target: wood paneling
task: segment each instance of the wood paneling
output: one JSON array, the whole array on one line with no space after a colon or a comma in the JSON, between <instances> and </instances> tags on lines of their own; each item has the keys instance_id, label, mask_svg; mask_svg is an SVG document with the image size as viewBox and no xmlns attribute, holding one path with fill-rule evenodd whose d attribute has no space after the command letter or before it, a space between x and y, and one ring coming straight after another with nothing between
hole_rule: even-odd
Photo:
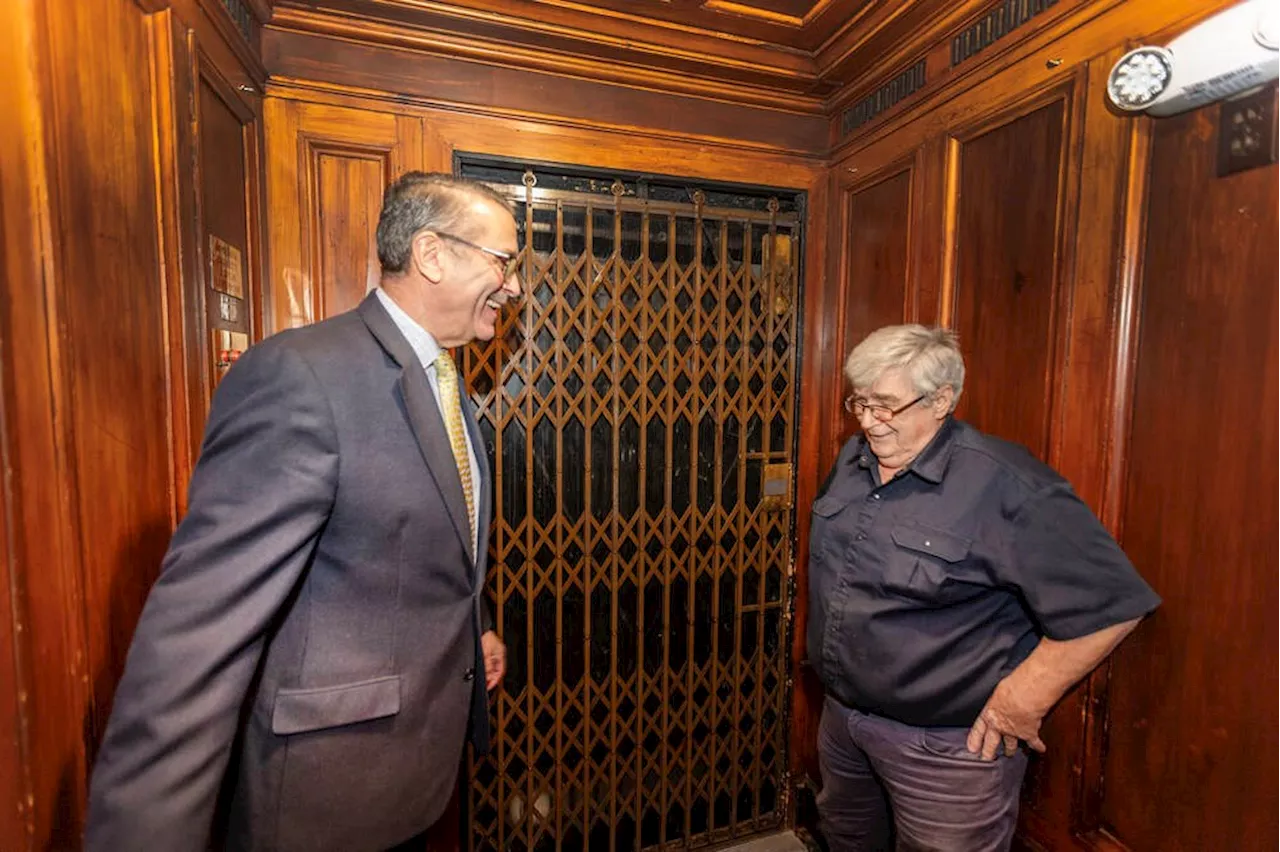
<instances>
[{"instance_id":1,"label":"wood paneling","mask_svg":"<svg viewBox=\"0 0 1280 852\"><path fill-rule=\"evenodd\" d=\"M1277 169L1273 166L1218 179L1215 168L1217 107L1209 107L1181 117L1154 122L1132 425L1122 524L1124 547L1164 600L1162 608L1119 652L1110 683L1111 741L1106 754L1103 817L1108 828L1134 850L1270 849L1277 834L1277 551Z\"/></svg>"},{"instance_id":2,"label":"wood paneling","mask_svg":"<svg viewBox=\"0 0 1280 852\"><path fill-rule=\"evenodd\" d=\"M192 300L203 307L195 338L203 363L204 394L193 406L193 421L203 423L210 398L209 389L215 386L221 372L212 338L214 328L239 332L254 340L258 336L263 248L261 244L258 204L261 182L258 166L259 128L257 115L201 50L195 51L198 94L195 122L198 139L199 225L195 249L200 261L199 285L191 290ZM215 289L226 286L213 280L214 242L231 246L238 254L238 268L243 292L238 297Z\"/></svg>"},{"instance_id":3,"label":"wood paneling","mask_svg":"<svg viewBox=\"0 0 1280 852\"><path fill-rule=\"evenodd\" d=\"M57 213L62 233L57 285L63 320L68 438L71 446L69 484L74 495L86 635L86 672L93 684L90 738L95 742L105 723L115 682L122 670L136 618L157 569L171 528L170 478L166 436L167 394L163 298L160 274L146 22L134 7L119 2L102 4L95 15L60 7L51 19L50 62L57 113L53 116L59 163ZM71 830L79 822L74 814L64 814L58 830Z\"/></svg>"},{"instance_id":4,"label":"wood paneling","mask_svg":"<svg viewBox=\"0 0 1280 852\"><path fill-rule=\"evenodd\" d=\"M1057 293L1056 264L1063 150L1063 101L1056 99L1030 113L982 131L957 145L959 177L956 230L956 260L953 327L958 331L966 354L966 367L975 380L966 383L958 414L985 431L1024 444L1042 458L1047 457L1050 374L1054 353L1054 305Z\"/></svg>"},{"instance_id":5,"label":"wood paneling","mask_svg":"<svg viewBox=\"0 0 1280 852\"><path fill-rule=\"evenodd\" d=\"M842 351L849 351L870 332L885 325L902 323L906 315L908 294L908 267L910 243L910 210L912 195L912 170L908 168L848 192L846 233L847 247L844 256ZM856 428L856 420L847 414L842 431L850 435Z\"/></svg>"},{"instance_id":6,"label":"wood paneling","mask_svg":"<svg viewBox=\"0 0 1280 852\"><path fill-rule=\"evenodd\" d=\"M384 187L400 173L423 166L424 146L421 119L412 116L271 99L266 104L267 146L272 167L268 174L268 203L274 212L271 218L272 278L268 324L273 329L298 326L354 306L378 279L374 235Z\"/></svg>"},{"instance_id":7,"label":"wood paneling","mask_svg":"<svg viewBox=\"0 0 1280 852\"><path fill-rule=\"evenodd\" d=\"M942 11L955 18L955 5L938 0L710 0L670 2L666 0L602 0L591 4L548 2L544 0L461 0L449 3L424 4L405 0L290 0L279 5L270 26L275 29L327 34L369 43L411 42L424 52L527 70L539 70L681 92L718 90L722 99L738 103L805 102L815 114L822 111L820 99L848 79L848 61L868 51L876 54L900 37L930 26ZM969 0L958 10L960 17L981 6L986 0Z\"/></svg>"},{"instance_id":8,"label":"wood paneling","mask_svg":"<svg viewBox=\"0 0 1280 852\"><path fill-rule=\"evenodd\" d=\"M203 304L199 297L199 260L197 226L197 188L192 177L197 148L192 132L193 84L194 64L190 57L189 30L177 16L166 10L151 16L151 53L157 129L156 166L158 184L159 230L165 299L171 420L170 435L175 518L184 514L188 482L200 444L209 391L205 356Z\"/></svg>"},{"instance_id":9,"label":"wood paneling","mask_svg":"<svg viewBox=\"0 0 1280 852\"><path fill-rule=\"evenodd\" d=\"M0 818L0 849L78 849L89 770L137 619L173 527L193 455L190 399L201 396L199 352L190 342L207 331L190 297L199 290L196 175L202 140L196 134L196 32L217 34L207 17L188 0L174 1L197 17L194 28L162 3L20 2L8 10L3 46L7 132L0 150L5 177L0 202L5 297L0 317L3 411L5 577L0 616L0 694L16 696L16 706L0 701L0 798L18 803ZM215 190L241 191L252 174L232 174ZM208 43L213 56L234 56L224 45ZM257 227L251 204L246 227Z\"/></svg>"},{"instance_id":10,"label":"wood paneling","mask_svg":"<svg viewBox=\"0 0 1280 852\"><path fill-rule=\"evenodd\" d=\"M478 61L512 70L537 71L633 86L642 85L662 91L721 95L732 102L789 106L816 114L821 112L820 88L811 57L803 53L690 29L656 25L599 11L541 5L534 20L502 14L480 14L456 4L392 5L374 0L339 0L335 3L281 8L270 29L348 39L371 45L406 48L438 57Z\"/></svg>"},{"instance_id":11,"label":"wood paneling","mask_svg":"<svg viewBox=\"0 0 1280 852\"><path fill-rule=\"evenodd\" d=\"M6 117L6 131L0 137L0 276L0 386L4 394L0 415L0 458L7 473L0 482L0 535L3 539L3 575L0 580L0 801L11 803L0 811L0 848L24 850L31 844L37 779L27 756L44 743L56 745L58 736L69 731L27 725L27 716L35 702L45 698L48 689L33 687L33 641L27 589L29 565L42 565L48 573L62 565L63 543L58 533L62 500L58 481L47 473L55 469L56 442L49 376L50 343L45 326L46 295L43 287L49 238L47 198L44 194L44 144L40 133L39 80L28 49L40 31L32 0L9 5L5 26L0 29L0 73L8 83L0 88L0 113ZM45 652L60 665L65 658L60 641ZM56 771L51 785L45 773L39 779L42 792L56 791Z\"/></svg>"},{"instance_id":12,"label":"wood paneling","mask_svg":"<svg viewBox=\"0 0 1280 852\"><path fill-rule=\"evenodd\" d=\"M23 781L27 795L21 800L22 836L5 838L4 848L76 848L89 763L130 638L132 623L163 549L171 521L164 310L160 273L153 140L153 109L146 16L132 3L82 4L55 2L18 5L9 23L21 34L14 129L24 151L5 151L6 325L5 332L6 514L12 521L8 566L16 639L21 761L0 773ZM16 165L17 190L9 189L10 166Z\"/></svg>"},{"instance_id":13,"label":"wood paneling","mask_svg":"<svg viewBox=\"0 0 1280 852\"><path fill-rule=\"evenodd\" d=\"M690 97L664 92L658 82L627 73L627 86L614 85L584 75L564 76L573 66L563 66L560 73L517 69L435 55L422 46L403 42L404 32L394 31L395 40L385 45L360 43L347 36L334 38L308 33L270 29L263 44L268 64L284 79L326 84L328 88L394 93L388 100L454 108L464 107L513 120L537 117L585 126L661 132L669 138L697 136L710 142L726 140L789 153L802 152L821 155L827 125L819 112L788 108L790 100L772 110L731 102L729 93L743 88L737 83L711 93L714 97ZM359 29L376 33L376 26L365 23Z\"/></svg>"},{"instance_id":14,"label":"wood paneling","mask_svg":"<svg viewBox=\"0 0 1280 852\"><path fill-rule=\"evenodd\" d=\"M389 173L383 158L364 158L347 154L321 153L316 160L315 232L319 246L319 284L324 315L332 315L356 307L368 290L377 286L380 276L375 235L383 188L396 176Z\"/></svg>"}]
</instances>

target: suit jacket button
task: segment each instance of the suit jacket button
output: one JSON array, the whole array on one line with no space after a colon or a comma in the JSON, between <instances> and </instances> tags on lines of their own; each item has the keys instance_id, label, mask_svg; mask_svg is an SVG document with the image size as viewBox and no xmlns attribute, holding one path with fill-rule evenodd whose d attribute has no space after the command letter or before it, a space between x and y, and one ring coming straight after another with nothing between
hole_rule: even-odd
<instances>
[{"instance_id":1,"label":"suit jacket button","mask_svg":"<svg viewBox=\"0 0 1280 852\"><path fill-rule=\"evenodd\" d=\"M476 672L474 668L468 668L463 675L463 680L468 682L472 681L475 677Z\"/></svg>"}]
</instances>

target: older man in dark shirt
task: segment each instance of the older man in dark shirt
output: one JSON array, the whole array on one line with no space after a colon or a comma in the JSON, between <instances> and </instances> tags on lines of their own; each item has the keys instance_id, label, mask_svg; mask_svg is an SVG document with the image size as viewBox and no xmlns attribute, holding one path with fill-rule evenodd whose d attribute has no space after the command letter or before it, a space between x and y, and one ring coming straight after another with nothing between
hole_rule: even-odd
<instances>
[{"instance_id":1,"label":"older man in dark shirt","mask_svg":"<svg viewBox=\"0 0 1280 852\"><path fill-rule=\"evenodd\" d=\"M845 403L864 429L845 446L812 509L808 654L828 693L818 739L824 788L818 803L824 832L834 851L887 849L893 832L899 848L962 852L1010 848L1027 757L1019 744L1044 751L1038 732L1042 718L1071 685L1088 673L1160 602L1107 532L1062 477L1015 445L981 433L951 415L963 388L964 363L953 333L907 324L879 329L852 351L844 367L854 392Z\"/></svg>"}]
</instances>

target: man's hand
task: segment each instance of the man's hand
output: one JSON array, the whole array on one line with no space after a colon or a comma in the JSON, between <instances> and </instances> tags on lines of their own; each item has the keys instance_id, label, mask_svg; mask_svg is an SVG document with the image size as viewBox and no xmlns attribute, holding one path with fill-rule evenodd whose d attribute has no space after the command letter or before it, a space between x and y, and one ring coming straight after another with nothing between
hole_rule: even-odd
<instances>
[{"instance_id":1,"label":"man's hand","mask_svg":"<svg viewBox=\"0 0 1280 852\"><path fill-rule=\"evenodd\" d=\"M967 749L973 753L980 753L983 760L993 760L1002 745L1007 756L1014 755L1019 740L1025 741L1036 752L1045 752L1045 745L1038 735L1042 719L1067 690L1096 666L1137 624L1140 619L1132 619L1074 639L1058 641L1043 637L1028 657L997 685L973 725L967 739Z\"/></svg>"},{"instance_id":2,"label":"man's hand","mask_svg":"<svg viewBox=\"0 0 1280 852\"><path fill-rule=\"evenodd\" d=\"M505 674L506 664L506 651L504 643L494 631L490 630L482 634L481 639L482 652L484 661L486 684L487 690L491 691L497 687Z\"/></svg>"},{"instance_id":3,"label":"man's hand","mask_svg":"<svg viewBox=\"0 0 1280 852\"><path fill-rule=\"evenodd\" d=\"M980 753L983 760L994 760L1002 745L1006 756L1012 757L1016 752L1019 740L1025 741L1032 750L1043 753L1047 748L1039 736L1039 729L1046 709L1040 709L1042 704L1031 700L1024 690L1019 689L1012 675L999 682L971 728L967 740L967 749L973 753Z\"/></svg>"}]
</instances>

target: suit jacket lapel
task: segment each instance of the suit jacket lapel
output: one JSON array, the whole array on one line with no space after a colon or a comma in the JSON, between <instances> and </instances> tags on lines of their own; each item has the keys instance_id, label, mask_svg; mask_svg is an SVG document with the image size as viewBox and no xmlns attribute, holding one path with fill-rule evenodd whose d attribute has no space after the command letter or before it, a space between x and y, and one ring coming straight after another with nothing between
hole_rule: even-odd
<instances>
[{"instance_id":1,"label":"suit jacket lapel","mask_svg":"<svg viewBox=\"0 0 1280 852\"><path fill-rule=\"evenodd\" d=\"M461 482L442 416L422 365L409 344L372 292L358 307L361 317L382 346L402 368L398 384L409 422L429 471L443 498L452 522L469 556L474 560L472 537Z\"/></svg>"}]
</instances>

